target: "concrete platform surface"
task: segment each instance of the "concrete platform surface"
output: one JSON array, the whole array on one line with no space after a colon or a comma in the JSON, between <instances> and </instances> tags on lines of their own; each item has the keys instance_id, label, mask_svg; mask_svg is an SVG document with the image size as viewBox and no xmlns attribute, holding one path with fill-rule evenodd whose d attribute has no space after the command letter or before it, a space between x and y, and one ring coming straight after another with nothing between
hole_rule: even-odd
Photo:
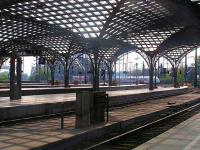
<instances>
[{"instance_id":1,"label":"concrete platform surface","mask_svg":"<svg viewBox=\"0 0 200 150\"><path fill-rule=\"evenodd\" d=\"M178 105L196 100L200 98L200 94L183 94L185 95L173 96L175 97L164 98L157 100L153 100L142 102L138 104L132 105L128 107L113 110L109 113L110 118L109 122L97 125L89 128L81 129L75 129L75 115L66 116L64 120L65 124L64 125L64 129L60 129L60 119L58 118L45 119L37 121L33 121L18 123L14 125L6 126L0 126L0 150L24 150L34 148L42 149L45 147L42 147L50 144L51 149L59 149L59 141L63 141L67 145L66 140L71 140L75 139L77 141L86 139L81 135L88 133L90 137L94 135L90 133L93 132L98 131L98 134L103 134L102 128L113 126L123 126L127 120L130 120L142 116L163 110L169 108L168 101L174 102L175 100L176 104L174 105ZM109 131L106 129L105 134ZM58 143L55 146L54 143Z\"/></svg>"},{"instance_id":2,"label":"concrete platform surface","mask_svg":"<svg viewBox=\"0 0 200 150\"><path fill-rule=\"evenodd\" d=\"M92 91L92 86L90 85L79 85L71 87L66 88L62 87L54 86L50 86L46 87L42 86L39 85L36 89L36 87L34 88L28 87L30 88L22 88L22 96L26 96L33 95L34 92L34 95L54 94L74 93L82 91ZM125 90L142 89L148 88L148 85L146 84L140 84L138 85L131 85L113 86L100 86L100 91L114 91ZM0 91L0 97L9 97L10 93L10 89L5 88L1 88Z\"/></svg>"},{"instance_id":3,"label":"concrete platform surface","mask_svg":"<svg viewBox=\"0 0 200 150\"><path fill-rule=\"evenodd\" d=\"M64 103L64 111L67 112L74 112L75 110L76 102L75 104L76 97L75 93L70 93L72 94L67 93L69 94L55 94L43 95L25 96L20 100L14 101L10 101L8 97L4 98L0 98L0 121L3 121L23 118L39 116L44 115L48 115L53 114L60 113L61 109L61 104ZM179 89L169 88L161 88L154 91L150 91L146 89L140 90L129 90L115 91L107 92L109 95L109 106L111 107L122 106L132 104L137 102L146 101L152 99L162 98L174 95L178 95L189 92L190 91L187 87L183 87ZM13 113L13 112L17 112L18 113Z\"/></svg>"},{"instance_id":4,"label":"concrete platform surface","mask_svg":"<svg viewBox=\"0 0 200 150\"><path fill-rule=\"evenodd\" d=\"M22 88L29 88L33 87L38 88L43 87L41 88L46 87L50 87L48 88L55 87L64 87L64 84L53 85L46 83L22 83ZM73 84L69 84L70 87L90 87L91 89L92 85L93 84L76 84L78 85ZM9 84L7 83L0 83L0 89L7 89L8 91L9 87ZM129 85L117 85L118 88L119 87L127 87L138 86L135 84L131 84ZM116 87L116 86L110 86L104 85L100 85L100 87ZM146 85L144 84L138 84L141 85Z\"/></svg>"},{"instance_id":5,"label":"concrete platform surface","mask_svg":"<svg viewBox=\"0 0 200 150\"><path fill-rule=\"evenodd\" d=\"M31 96L23 96L21 100L18 100L10 101L10 98L8 97L0 97L0 108L5 107L12 107L24 105L34 105L48 103L53 103L71 101L75 101L76 99L76 95L75 93L57 94L39 95L34 95L34 92L32 93L33 95ZM148 89L138 89L130 90L112 91L107 91L110 97L124 96L140 94L151 93L164 91L177 90L171 87L169 88L164 88L160 87L160 88L153 90L155 91L151 91ZM183 89L187 87L182 87L179 89Z\"/></svg>"},{"instance_id":6,"label":"concrete platform surface","mask_svg":"<svg viewBox=\"0 0 200 150\"><path fill-rule=\"evenodd\" d=\"M137 150L200 150L200 113L196 115L178 125L173 128L154 138L142 145L134 149Z\"/></svg>"}]
</instances>

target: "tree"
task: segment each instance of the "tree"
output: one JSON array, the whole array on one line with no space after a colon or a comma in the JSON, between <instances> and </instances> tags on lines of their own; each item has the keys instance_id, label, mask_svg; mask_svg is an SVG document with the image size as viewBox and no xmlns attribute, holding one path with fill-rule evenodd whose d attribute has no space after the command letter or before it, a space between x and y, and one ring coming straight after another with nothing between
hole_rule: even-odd
<instances>
[{"instance_id":1,"label":"tree","mask_svg":"<svg viewBox=\"0 0 200 150\"><path fill-rule=\"evenodd\" d=\"M160 79L161 83L164 84L172 84L173 83L173 79L171 75L169 74L165 74L161 76Z\"/></svg>"},{"instance_id":2,"label":"tree","mask_svg":"<svg viewBox=\"0 0 200 150\"><path fill-rule=\"evenodd\" d=\"M177 72L177 80L179 84L179 85L183 85L185 80L184 81L184 76L185 72L184 74L185 70L184 67L180 67Z\"/></svg>"},{"instance_id":3,"label":"tree","mask_svg":"<svg viewBox=\"0 0 200 150\"><path fill-rule=\"evenodd\" d=\"M40 80L46 81L47 79L47 75L48 75L48 79L50 79L51 75L49 67L48 69L48 74L47 72L46 66L44 69L44 67L40 67L39 70ZM31 81L36 80L36 70L34 66L31 71L31 76L30 74L29 80L33 80Z\"/></svg>"},{"instance_id":4,"label":"tree","mask_svg":"<svg viewBox=\"0 0 200 150\"><path fill-rule=\"evenodd\" d=\"M0 75L0 81L8 81L9 79L9 72L5 71L6 72L1 72Z\"/></svg>"}]
</instances>

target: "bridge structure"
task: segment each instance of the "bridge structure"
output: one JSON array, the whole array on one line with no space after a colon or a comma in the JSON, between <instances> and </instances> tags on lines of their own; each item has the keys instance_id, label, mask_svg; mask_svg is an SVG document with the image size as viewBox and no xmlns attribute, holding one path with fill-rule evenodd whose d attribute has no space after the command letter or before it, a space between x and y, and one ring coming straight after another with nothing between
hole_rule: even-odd
<instances>
[{"instance_id":1,"label":"bridge structure","mask_svg":"<svg viewBox=\"0 0 200 150\"><path fill-rule=\"evenodd\" d=\"M178 87L177 76L177 69L181 60L190 52L197 49L200 44L200 5L198 0L106 0L11 0L0 0L0 67L10 57L10 99L19 99L21 96L21 72L22 56L41 56L45 58L48 63L52 75L51 79L53 82L56 63L59 60L64 66L64 86L69 87L69 70L74 60L81 55L88 55L92 69L93 81L93 90L99 90L99 80L100 66L104 63L108 68L109 83L111 86L114 65L120 55L134 51L141 55L148 65L150 78L149 85L150 90L154 89L153 79L156 63L160 57L165 57L171 64L173 69L174 87ZM195 76L195 86L197 86L197 76ZM195 70L197 75L197 65Z\"/></svg>"}]
</instances>

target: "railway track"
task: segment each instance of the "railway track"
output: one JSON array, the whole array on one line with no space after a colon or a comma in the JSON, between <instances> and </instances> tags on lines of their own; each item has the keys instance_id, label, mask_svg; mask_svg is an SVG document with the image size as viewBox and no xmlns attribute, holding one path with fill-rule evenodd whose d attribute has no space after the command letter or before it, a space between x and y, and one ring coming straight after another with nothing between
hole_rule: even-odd
<instances>
[{"instance_id":1,"label":"railway track","mask_svg":"<svg viewBox=\"0 0 200 150\"><path fill-rule=\"evenodd\" d=\"M141 144L145 143L146 142L156 136L166 131L189 118L198 113L200 113L200 103L197 103L197 104L176 112L163 117L157 120L141 126L133 129L130 128L130 130L124 133L118 135L106 140L94 144L92 143L88 143L93 146L89 146L82 146L82 148L76 148L74 149L89 150L129 150L133 149Z\"/></svg>"}]
</instances>

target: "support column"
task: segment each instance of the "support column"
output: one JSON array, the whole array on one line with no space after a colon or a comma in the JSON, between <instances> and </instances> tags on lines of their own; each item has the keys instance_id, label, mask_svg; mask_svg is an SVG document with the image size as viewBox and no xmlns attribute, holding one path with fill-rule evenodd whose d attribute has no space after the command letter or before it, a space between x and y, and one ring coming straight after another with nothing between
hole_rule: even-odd
<instances>
[{"instance_id":1,"label":"support column","mask_svg":"<svg viewBox=\"0 0 200 150\"><path fill-rule=\"evenodd\" d=\"M93 71L93 89L94 91L98 91L99 89L99 72L98 57L98 50L95 50L94 55L94 62L93 66L94 64Z\"/></svg>"},{"instance_id":2,"label":"support column","mask_svg":"<svg viewBox=\"0 0 200 150\"><path fill-rule=\"evenodd\" d=\"M184 73L185 71L184 75L185 83L187 86L187 54L185 57L185 70Z\"/></svg>"},{"instance_id":3,"label":"support column","mask_svg":"<svg viewBox=\"0 0 200 150\"><path fill-rule=\"evenodd\" d=\"M55 79L54 81L55 77L54 74L55 70L54 67L50 67L51 75L51 85L54 85L55 83Z\"/></svg>"},{"instance_id":4,"label":"support column","mask_svg":"<svg viewBox=\"0 0 200 150\"><path fill-rule=\"evenodd\" d=\"M154 59L150 58L149 71L149 90L153 90L154 88L153 81L154 73L154 69L153 60Z\"/></svg>"},{"instance_id":5,"label":"support column","mask_svg":"<svg viewBox=\"0 0 200 150\"><path fill-rule=\"evenodd\" d=\"M113 73L112 68L110 65L108 68L108 72L109 82L109 86L112 86L112 77Z\"/></svg>"},{"instance_id":6,"label":"support column","mask_svg":"<svg viewBox=\"0 0 200 150\"><path fill-rule=\"evenodd\" d=\"M0 58L0 70L3 64L3 58Z\"/></svg>"},{"instance_id":7,"label":"support column","mask_svg":"<svg viewBox=\"0 0 200 150\"><path fill-rule=\"evenodd\" d=\"M40 75L39 76L39 72L40 74L39 69L38 56L36 56L36 78L35 79L38 83L39 81L39 77Z\"/></svg>"},{"instance_id":8,"label":"support column","mask_svg":"<svg viewBox=\"0 0 200 150\"><path fill-rule=\"evenodd\" d=\"M157 70L157 77L160 78L160 59L158 59Z\"/></svg>"},{"instance_id":9,"label":"support column","mask_svg":"<svg viewBox=\"0 0 200 150\"><path fill-rule=\"evenodd\" d=\"M10 100L15 100L15 61L16 57L15 56L11 56L10 61Z\"/></svg>"},{"instance_id":10,"label":"support column","mask_svg":"<svg viewBox=\"0 0 200 150\"><path fill-rule=\"evenodd\" d=\"M157 83L156 79L157 75L157 71L156 62L155 64L155 71L154 75L155 73L154 78L154 88L157 88Z\"/></svg>"},{"instance_id":11,"label":"support column","mask_svg":"<svg viewBox=\"0 0 200 150\"><path fill-rule=\"evenodd\" d=\"M87 67L88 69L87 65L88 67L86 56L84 58L84 69L85 67L84 74L84 83L87 84Z\"/></svg>"},{"instance_id":12,"label":"support column","mask_svg":"<svg viewBox=\"0 0 200 150\"><path fill-rule=\"evenodd\" d=\"M117 82L117 76L116 78L117 73L116 66L116 60L114 66L115 64L114 68L115 66L115 82Z\"/></svg>"},{"instance_id":13,"label":"support column","mask_svg":"<svg viewBox=\"0 0 200 150\"><path fill-rule=\"evenodd\" d=\"M65 67L64 78L64 85L65 87L69 87L69 65L68 67L69 63L68 65L68 60L66 57L65 61L65 65L64 69Z\"/></svg>"},{"instance_id":14,"label":"support column","mask_svg":"<svg viewBox=\"0 0 200 150\"><path fill-rule=\"evenodd\" d=\"M197 88L197 48L195 51L195 65L194 78L194 87Z\"/></svg>"},{"instance_id":15,"label":"support column","mask_svg":"<svg viewBox=\"0 0 200 150\"><path fill-rule=\"evenodd\" d=\"M22 61L21 57L18 57L17 60L17 90L15 91L17 91L16 95L16 99L21 99L22 93L21 89L22 85L21 81L22 71Z\"/></svg>"},{"instance_id":16,"label":"support column","mask_svg":"<svg viewBox=\"0 0 200 150\"><path fill-rule=\"evenodd\" d=\"M47 73L47 78L46 79L48 84L49 78L49 72L48 65L46 65L46 73L47 71L46 75Z\"/></svg>"},{"instance_id":17,"label":"support column","mask_svg":"<svg viewBox=\"0 0 200 150\"><path fill-rule=\"evenodd\" d=\"M177 79L177 72L178 68L173 66L172 71L173 69L173 78L174 88L179 88L179 85Z\"/></svg>"}]
</instances>

